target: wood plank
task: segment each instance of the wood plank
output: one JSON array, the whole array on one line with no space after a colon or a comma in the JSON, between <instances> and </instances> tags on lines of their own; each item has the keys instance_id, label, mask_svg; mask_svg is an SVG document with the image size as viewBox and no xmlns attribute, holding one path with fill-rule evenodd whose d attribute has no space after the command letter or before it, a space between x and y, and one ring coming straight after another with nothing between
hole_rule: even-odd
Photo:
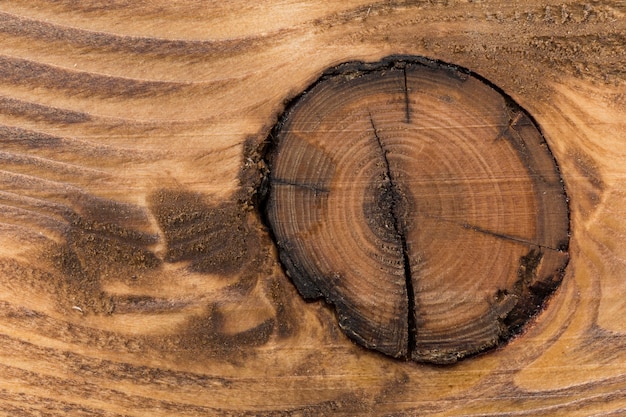
<instances>
[{"instance_id":1,"label":"wood plank","mask_svg":"<svg viewBox=\"0 0 626 417\"><path fill-rule=\"evenodd\" d=\"M621 1L510 2L446 1L226 1L210 6L198 2L65 0L53 2L2 1L0 12L0 411L1 415L197 416L202 415L620 415L626 411L626 305L624 301L626 264L626 71L626 9ZM534 118L559 165L569 200L571 234L568 265L561 285L524 332L496 350L443 367L391 359L358 346L342 333L332 310L321 301L304 302L282 268L276 247L254 204L264 168L260 150L287 103L311 85L328 68L350 61L377 62L388 55L416 55L462 66L499 87Z\"/></svg>"}]
</instances>

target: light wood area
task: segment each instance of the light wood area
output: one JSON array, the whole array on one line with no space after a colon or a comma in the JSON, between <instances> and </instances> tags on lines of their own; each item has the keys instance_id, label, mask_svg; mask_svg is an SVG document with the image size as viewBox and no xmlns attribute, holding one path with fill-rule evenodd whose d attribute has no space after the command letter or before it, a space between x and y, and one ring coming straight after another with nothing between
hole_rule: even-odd
<instances>
[{"instance_id":1,"label":"light wood area","mask_svg":"<svg viewBox=\"0 0 626 417\"><path fill-rule=\"evenodd\" d=\"M0 1L0 414L10 416L55 415L88 416L315 416L319 415L452 416L617 416L626 414L626 5L621 1L506 2L502 1L242 1L28 1ZM391 55L415 55L459 65L497 85L534 118L558 164L568 197L570 226L569 261L559 288L521 334L497 349L444 366L396 360L356 345L341 331L332 309L322 301L305 302L281 266L277 248L254 203L266 168L260 151L287 103L311 85L328 68L350 61L374 62Z\"/></svg>"}]
</instances>

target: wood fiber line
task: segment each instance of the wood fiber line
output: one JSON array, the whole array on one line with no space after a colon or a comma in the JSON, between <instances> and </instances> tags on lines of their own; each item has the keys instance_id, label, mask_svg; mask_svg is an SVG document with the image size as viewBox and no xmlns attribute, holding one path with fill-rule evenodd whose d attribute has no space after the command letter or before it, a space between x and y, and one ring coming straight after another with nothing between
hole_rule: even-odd
<instances>
[{"instance_id":1,"label":"wood fiber line","mask_svg":"<svg viewBox=\"0 0 626 417\"><path fill-rule=\"evenodd\" d=\"M8 0L0 5L0 416L253 416L330 415L347 416L622 415L626 406L626 310L624 306L626 169L623 141L626 132L625 11L620 1L503 2L427 1L226 1L209 7L201 2L66 0L57 2ZM284 272L269 230L257 213L268 170L264 157L272 128L289 103L329 69L343 62L376 62L389 55L419 56L464 67L494 83L531 115L557 161L569 199L571 235L567 250L571 258L560 285L542 311L504 346L446 367L394 360L351 342L324 303L305 302ZM565 249L553 234L531 239L532 233L516 233L504 219L496 228L484 221L491 208L478 206L475 219L433 213L420 226L443 223L465 239L493 242L495 259L507 248L521 248L516 267L534 270L539 249L545 256ZM397 109L393 115L370 112L385 150L395 141L411 154L390 121L420 123L429 106L415 98L410 69L398 68L391 98ZM329 200L335 169L322 153L311 164L320 167L318 183L280 177L275 189ZM391 239L381 258L401 299L407 300L404 245ZM493 143L525 149L515 134L529 123L508 107ZM464 189L440 174L413 184L433 195L448 195L447 204L463 203L450 197ZM383 221L388 199L370 197L368 214ZM545 161L530 168L537 187L546 191ZM312 221L306 233L318 233L319 208L303 207ZM392 181L410 205L423 203L401 186L402 175ZM366 225L381 242L389 237L377 221ZM412 257L411 277L421 277L424 258ZM408 311L399 306L398 330L409 328ZM524 193L502 191L504 201L524 200ZM390 172L406 161L387 153ZM373 143L371 120L363 119L363 134ZM373 174L381 159L365 159L364 168ZM346 214L344 220L364 215L361 207ZM310 117L306 130L315 130L321 121ZM354 68L344 74L346 80L363 75ZM408 253L421 240L406 238ZM447 257L443 265L469 266ZM459 158L459 167L482 161ZM452 245L435 241L442 253ZM361 156L376 146L354 150ZM511 188L526 184L511 178ZM431 291L416 284L415 293ZM537 203L549 208L550 198Z\"/></svg>"},{"instance_id":2,"label":"wood fiber line","mask_svg":"<svg viewBox=\"0 0 626 417\"><path fill-rule=\"evenodd\" d=\"M175 83L142 81L138 80L127 80L119 78L108 77L96 74L80 73L73 71L56 68L51 66L13 57L0 56L0 71L3 81L18 84L23 83L38 87L68 90L90 96L105 94L116 97L123 96L138 97L163 95L179 89L182 85Z\"/></svg>"},{"instance_id":3,"label":"wood fiber line","mask_svg":"<svg viewBox=\"0 0 626 417\"><path fill-rule=\"evenodd\" d=\"M281 38L281 33L272 35L231 40L186 40L122 35L88 30L67 26L57 25L43 21L19 16L9 13L0 13L1 31L10 35L52 42L68 43L76 47L100 51L130 53L141 55L172 56L182 55L186 56L203 55L207 54L215 56L236 54L262 48ZM262 42L253 42L258 40Z\"/></svg>"}]
</instances>

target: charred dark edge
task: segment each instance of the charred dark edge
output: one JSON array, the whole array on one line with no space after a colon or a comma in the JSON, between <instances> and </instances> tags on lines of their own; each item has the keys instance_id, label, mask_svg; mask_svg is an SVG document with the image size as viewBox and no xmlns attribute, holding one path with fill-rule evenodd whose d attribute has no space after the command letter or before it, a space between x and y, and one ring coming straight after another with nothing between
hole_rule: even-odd
<instances>
[{"instance_id":1,"label":"charred dark edge","mask_svg":"<svg viewBox=\"0 0 626 417\"><path fill-rule=\"evenodd\" d=\"M570 201L559 165L550 147L545 138L544 132L535 118L515 101L511 96L487 79L467 69L458 67L462 71L475 78L496 92L504 99L506 107L511 114L521 114L527 117L534 128L538 131L541 138L541 144L545 145L560 183L560 190L565 200L567 223L566 238L555 247L551 247L531 242L526 242L513 236L497 233L470 225L463 226L477 232L491 235L495 237L527 244L530 249L528 254L520 258L520 272L523 265L533 271L537 269L538 260L533 259L534 256L543 256L542 250L549 250L567 254L569 247L569 242L571 234L571 212ZM544 308L552 295L562 282L570 259L569 255L565 257L563 264L553 274L554 279L545 283L540 287L527 287L525 307L516 309L501 320L506 327L506 331L500 337L499 345L505 344L523 333L526 325L535 318ZM513 294L521 295L527 279L520 275L514 286ZM529 166L525 166L534 185L541 180L534 175ZM482 351L466 354L462 359L480 354ZM512 119L507 130L516 122ZM524 317L522 321L515 318ZM522 155L518 156L523 159Z\"/></svg>"},{"instance_id":2,"label":"charred dark edge","mask_svg":"<svg viewBox=\"0 0 626 417\"><path fill-rule=\"evenodd\" d=\"M462 69L495 91L503 97L506 105L512 113L521 113L529 119L532 125L536 128L540 135L542 144L544 144L551 159L560 183L560 190L565 198L565 202L567 219L567 239L559 244L557 250L561 252L567 252L569 248L569 239L571 235L571 213L570 200L567 192L567 188L562 175L560 167L549 144L547 142L543 130L540 125L534 117L522 107L509 95L499 87L487 79L478 74L474 73L466 69ZM536 180L534 176L530 175L530 179ZM565 264L562 269L565 270L567 264Z\"/></svg>"},{"instance_id":3,"label":"charred dark edge","mask_svg":"<svg viewBox=\"0 0 626 417\"><path fill-rule=\"evenodd\" d=\"M515 309L501 320L508 330L500 336L500 345L507 343L524 332L525 326L539 315L563 280L570 258L568 252L571 233L571 207L566 187L560 167L546 139L543 131L536 119L522 107L509 95L496 85L487 79L466 69L463 70L495 91L504 99L506 107L511 114L521 114L527 117L531 124L539 133L541 139L540 143L544 145L550 157L560 184L560 191L564 197L567 220L566 238L555 247L550 247L526 242L530 250L527 255L520 257L520 269L517 275L521 274L521 267L524 266L532 271L536 270L539 260L543 254L542 250L550 250L566 254L563 264L553 273L553 279L540 286L528 287L524 276L519 276L512 293L521 295L524 289L527 291L525 307ZM485 233L507 239L511 237L482 229L470 226L470 229L480 233ZM534 185L542 180L531 172L531 167L525 164L530 177ZM512 119L507 129L511 129L511 127L516 121ZM469 354L465 357L470 357L481 352L477 352L473 354ZM523 155L518 156L523 160ZM524 317L523 321L518 317Z\"/></svg>"},{"instance_id":4,"label":"charred dark edge","mask_svg":"<svg viewBox=\"0 0 626 417\"><path fill-rule=\"evenodd\" d=\"M498 93L503 98L508 109L513 112L520 112L527 116L533 125L540 133L542 141L551 157L561 185L561 190L565 198L567 221L567 239L559 244L558 248L559 252L567 253L571 234L571 210L570 201L560 168L537 120L523 108L506 92L489 80L467 68L436 59L420 56L402 54L388 55L377 62L349 61L324 70L319 77L310 84L303 92L285 100L282 112L278 112L277 120L266 139L258 146L258 151L268 169L262 180L257 193L251 202L260 214L261 221L267 229L270 237L277 247L281 247L274 233L269 220L268 204L271 193L271 175L273 167L273 156L279 144L280 133L299 102L320 84L337 77L349 75L352 79L374 72L395 69L405 69L407 65L421 66L433 70L445 70L450 77L463 81L469 78L473 77ZM559 270L555 272L555 279L552 286L544 292L545 296L542 303L535 311L531 312L531 318L537 315L562 281L569 261L569 256ZM507 342L522 332L523 326L517 329L513 329L501 339L501 343ZM279 256L284 271L289 271L288 267ZM482 353L476 352L458 359L463 359ZM403 241L403 253L407 242ZM320 299L320 296L308 300Z\"/></svg>"}]
</instances>

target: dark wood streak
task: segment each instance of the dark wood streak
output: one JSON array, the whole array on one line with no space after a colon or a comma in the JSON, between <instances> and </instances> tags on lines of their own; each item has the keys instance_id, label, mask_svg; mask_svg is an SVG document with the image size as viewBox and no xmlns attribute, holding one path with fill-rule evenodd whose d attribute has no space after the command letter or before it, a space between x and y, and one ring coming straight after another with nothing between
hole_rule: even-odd
<instances>
[{"instance_id":1,"label":"dark wood streak","mask_svg":"<svg viewBox=\"0 0 626 417\"><path fill-rule=\"evenodd\" d=\"M4 12L0 12L0 31L11 35L35 39L49 42L54 41L66 43L79 47L114 52L119 52L160 56L196 56L209 55L215 57L220 57L257 50L272 45L291 34L293 30L287 29L274 33L237 39L217 40L181 40L134 36L123 36L112 33L97 32L65 26L56 25L51 23L19 16Z\"/></svg>"},{"instance_id":2,"label":"dark wood streak","mask_svg":"<svg viewBox=\"0 0 626 417\"><path fill-rule=\"evenodd\" d=\"M28 152L32 154L48 154L62 160L64 151L72 155L77 155L90 161L104 159L115 161L119 163L138 162L144 162L154 157L155 153L145 151L141 152L129 149L123 149L96 142L89 142L65 136L54 135L49 133L19 127L0 125L0 143L4 151L21 152Z\"/></svg>"},{"instance_id":3,"label":"dark wood streak","mask_svg":"<svg viewBox=\"0 0 626 417\"><path fill-rule=\"evenodd\" d=\"M71 124L88 122L93 120L92 116L86 113L33 103L13 98L0 96L0 112L14 116L20 116L25 117L31 120L40 121L44 121L50 123L58 123Z\"/></svg>"},{"instance_id":4,"label":"dark wood streak","mask_svg":"<svg viewBox=\"0 0 626 417\"><path fill-rule=\"evenodd\" d=\"M0 56L0 81L70 91L76 95L85 96L122 97L155 97L179 91L190 83L135 80L77 71L61 68L24 59L5 56Z\"/></svg>"}]
</instances>

